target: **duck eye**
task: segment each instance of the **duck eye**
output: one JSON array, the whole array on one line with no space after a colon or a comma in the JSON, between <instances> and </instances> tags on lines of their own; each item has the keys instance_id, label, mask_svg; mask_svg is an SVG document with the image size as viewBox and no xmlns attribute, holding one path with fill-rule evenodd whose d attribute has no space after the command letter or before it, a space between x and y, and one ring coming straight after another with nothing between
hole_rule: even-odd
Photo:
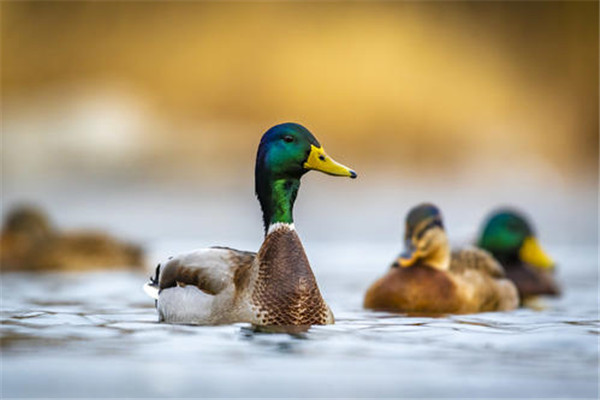
<instances>
[{"instance_id":1,"label":"duck eye","mask_svg":"<svg viewBox=\"0 0 600 400\"><path fill-rule=\"evenodd\" d=\"M513 222L509 222L507 225L508 229L512 231L518 231L519 229L519 225L517 223Z\"/></svg>"},{"instance_id":2,"label":"duck eye","mask_svg":"<svg viewBox=\"0 0 600 400\"><path fill-rule=\"evenodd\" d=\"M294 140L293 136L289 135L287 135L283 137L283 139L286 143L290 143L294 141Z\"/></svg>"}]
</instances>

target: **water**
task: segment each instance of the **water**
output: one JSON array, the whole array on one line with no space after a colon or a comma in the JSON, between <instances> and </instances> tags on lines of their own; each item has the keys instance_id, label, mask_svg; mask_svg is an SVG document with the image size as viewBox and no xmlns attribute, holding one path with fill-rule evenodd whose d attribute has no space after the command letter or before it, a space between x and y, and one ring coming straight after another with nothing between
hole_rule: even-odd
<instances>
[{"instance_id":1,"label":"water","mask_svg":"<svg viewBox=\"0 0 600 400\"><path fill-rule=\"evenodd\" d=\"M257 333L244 324L214 327L180 326L158 324L152 301L140 289L147 276L131 272L108 272L40 275L8 274L2 275L2 397L153 397L446 397L450 398L481 397L565 397L598 398L598 341L600 330L598 315L597 247L549 248L558 260L566 260L558 274L566 294L560 299L542 301L543 310L522 309L512 312L430 318L412 317L362 310L361 303L364 290L381 273L395 249L393 244L304 243L320 286L337 319L334 326L314 327L307 332L292 335ZM158 258L175 246L172 242L153 245L152 258Z\"/></svg>"}]
</instances>

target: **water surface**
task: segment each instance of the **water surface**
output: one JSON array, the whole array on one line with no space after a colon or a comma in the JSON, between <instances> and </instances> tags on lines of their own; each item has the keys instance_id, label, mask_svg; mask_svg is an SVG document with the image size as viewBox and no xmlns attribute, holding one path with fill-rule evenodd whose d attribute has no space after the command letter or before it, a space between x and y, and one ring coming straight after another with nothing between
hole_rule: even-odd
<instances>
[{"instance_id":1,"label":"water surface","mask_svg":"<svg viewBox=\"0 0 600 400\"><path fill-rule=\"evenodd\" d=\"M361 306L363 292L377 276L383 273L394 249L394 244L305 243L322 292L336 315L337 322L334 326L314 327L307 332L292 335L257 333L244 324L214 327L158 325L153 303L140 289L147 276L131 272L108 272L61 274L2 274L2 397L153 397L423 397L598 398L598 341L600 330L598 314L597 247L549 248L558 260L564 260L559 273L565 293L561 299L540 301L541 310L523 309L512 312L425 318L366 311ZM153 259L166 254L174 243L153 245Z\"/></svg>"}]
</instances>

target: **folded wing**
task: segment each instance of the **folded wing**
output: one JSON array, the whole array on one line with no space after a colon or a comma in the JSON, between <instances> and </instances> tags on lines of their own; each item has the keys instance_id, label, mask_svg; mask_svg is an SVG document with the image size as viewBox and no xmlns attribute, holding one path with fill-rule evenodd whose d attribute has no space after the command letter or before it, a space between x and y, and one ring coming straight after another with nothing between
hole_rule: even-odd
<instances>
[{"instance_id":1,"label":"folded wing","mask_svg":"<svg viewBox=\"0 0 600 400\"><path fill-rule=\"evenodd\" d=\"M505 277L505 272L502 266L487 251L476 248L466 248L458 250L452 252L451 258L450 271L454 273L463 273L469 271L478 271L494 278L501 278Z\"/></svg>"},{"instance_id":2,"label":"folded wing","mask_svg":"<svg viewBox=\"0 0 600 400\"><path fill-rule=\"evenodd\" d=\"M204 292L211 295L216 295L234 283L234 279L237 269L251 265L257 253L243 251L222 247L214 247L212 248L200 249L173 257L158 265L155 276L144 287L145 292L157 300L162 290L178 286L192 285Z\"/></svg>"}]
</instances>

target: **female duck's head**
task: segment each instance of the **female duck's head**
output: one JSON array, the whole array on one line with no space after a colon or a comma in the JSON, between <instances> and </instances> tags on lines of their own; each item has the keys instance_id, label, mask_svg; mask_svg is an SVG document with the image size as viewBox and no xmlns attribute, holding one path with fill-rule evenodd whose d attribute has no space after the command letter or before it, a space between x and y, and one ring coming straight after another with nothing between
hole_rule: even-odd
<instances>
[{"instance_id":1,"label":"female duck's head","mask_svg":"<svg viewBox=\"0 0 600 400\"><path fill-rule=\"evenodd\" d=\"M517 212L512 210L500 210L493 213L488 219L483 228L478 244L478 246L492 253L500 262L509 263L519 261L524 262L539 268L548 269L553 268L554 263L550 257L549 258L539 244L532 228L524 216Z\"/></svg>"},{"instance_id":2,"label":"female duck's head","mask_svg":"<svg viewBox=\"0 0 600 400\"><path fill-rule=\"evenodd\" d=\"M20 205L13 209L6 215L3 226L3 233L7 234L18 235L23 238L27 238L31 240L36 240L47 239L53 235L53 227L47 215L40 209L34 206L28 205Z\"/></svg>"},{"instance_id":3,"label":"female duck's head","mask_svg":"<svg viewBox=\"0 0 600 400\"><path fill-rule=\"evenodd\" d=\"M411 209L406 218L405 238L405 246L404 250L400 255L396 263L402 267L408 267L420 263L439 269L448 269L450 261L450 251L447 237L444 229L441 212L435 205L426 203L417 206Z\"/></svg>"},{"instance_id":4,"label":"female duck's head","mask_svg":"<svg viewBox=\"0 0 600 400\"><path fill-rule=\"evenodd\" d=\"M300 178L310 170L317 170L331 175L356 178L357 174L352 170L336 162L327 155L318 141L305 127L294 123L284 123L270 128L262 137L257 154L255 172L255 188L263 213L263 220L266 231L270 225L279 222L293 224L292 209L300 183Z\"/></svg>"}]
</instances>

